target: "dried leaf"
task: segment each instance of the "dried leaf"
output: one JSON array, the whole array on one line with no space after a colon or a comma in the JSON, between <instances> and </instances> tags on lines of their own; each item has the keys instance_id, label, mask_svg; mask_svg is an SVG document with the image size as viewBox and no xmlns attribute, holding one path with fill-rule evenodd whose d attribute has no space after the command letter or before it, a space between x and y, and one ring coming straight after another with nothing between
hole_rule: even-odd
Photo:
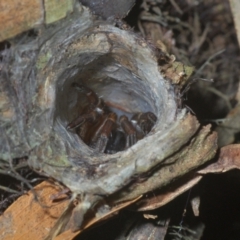
<instances>
[{"instance_id":1,"label":"dried leaf","mask_svg":"<svg viewBox=\"0 0 240 240\"><path fill-rule=\"evenodd\" d=\"M204 169L198 172L198 173L202 174L213 173L219 173L228 171L232 169L240 169L240 144L233 144L231 145L226 146L222 148L221 148L219 156L218 161L208 166Z\"/></svg>"},{"instance_id":2,"label":"dried leaf","mask_svg":"<svg viewBox=\"0 0 240 240\"><path fill-rule=\"evenodd\" d=\"M61 195L58 202L52 202L52 197L57 196L62 190L60 186L57 186L48 182L43 182L34 188L38 196L40 202L36 201L32 192L30 191L25 195L22 196L9 207L0 218L0 235L2 239L9 240L14 238L20 240L22 239L27 240L42 240L48 238L52 228L59 218L64 212L66 208L69 204L70 200L60 201L62 199L66 199L66 195ZM82 230L74 233L70 230L66 231L55 238L59 240L62 239L69 240L76 236L81 232L96 223L107 219L120 210L139 200L143 196L139 196L139 197L133 200L126 202L114 207L101 216L96 216L92 219L88 219L88 223L84 226Z\"/></svg>"},{"instance_id":3,"label":"dried leaf","mask_svg":"<svg viewBox=\"0 0 240 240\"><path fill-rule=\"evenodd\" d=\"M41 240L45 238L48 234L54 224L59 217L62 213L70 200L60 201L53 203L51 199L52 196L58 193L62 190L60 187L55 185L48 182L43 182L34 188L36 192L39 199L39 202L35 200L34 194L30 191L25 195L22 196L11 205L3 214L0 218L0 233L1 239L10 240L10 239L27 240Z\"/></svg>"}]
</instances>

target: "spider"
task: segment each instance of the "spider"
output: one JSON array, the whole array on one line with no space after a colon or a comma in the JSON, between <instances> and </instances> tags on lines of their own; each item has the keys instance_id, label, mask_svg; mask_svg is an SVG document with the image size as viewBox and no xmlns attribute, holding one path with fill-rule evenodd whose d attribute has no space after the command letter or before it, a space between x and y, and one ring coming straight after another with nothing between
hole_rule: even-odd
<instances>
[{"instance_id":1,"label":"spider","mask_svg":"<svg viewBox=\"0 0 240 240\"><path fill-rule=\"evenodd\" d=\"M145 137L151 130L158 118L151 112L141 113L135 113L130 121L126 115L121 115L118 120L117 114L112 111L108 108L104 102L94 91L87 87L83 85L76 83L71 84L76 90L82 94L84 94L87 99L87 105L83 109L79 115L66 126L68 130L75 130L79 137L88 145L96 151L102 153L113 154L117 152L122 151L132 146L139 140Z\"/></svg>"},{"instance_id":2,"label":"spider","mask_svg":"<svg viewBox=\"0 0 240 240\"><path fill-rule=\"evenodd\" d=\"M94 122L103 114L105 106L103 100L100 98L98 98L97 94L89 88L77 83L73 83L72 86L79 92L85 94L89 102L89 105L85 106L85 107L83 110L82 114L81 114L71 122L67 125L67 129L73 129L83 124L87 121Z\"/></svg>"},{"instance_id":3,"label":"spider","mask_svg":"<svg viewBox=\"0 0 240 240\"><path fill-rule=\"evenodd\" d=\"M141 127L140 128L144 134L145 135L147 135L151 130L155 124L157 120L157 119L156 115L151 112L147 112L145 113L138 113L134 114L131 120L134 124L138 126L137 128Z\"/></svg>"}]
</instances>

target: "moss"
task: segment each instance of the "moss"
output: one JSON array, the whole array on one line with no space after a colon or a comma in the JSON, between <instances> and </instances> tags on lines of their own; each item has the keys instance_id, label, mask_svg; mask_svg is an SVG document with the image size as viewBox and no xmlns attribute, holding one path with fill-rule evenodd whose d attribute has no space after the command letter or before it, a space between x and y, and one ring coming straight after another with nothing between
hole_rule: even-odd
<instances>
[{"instance_id":1,"label":"moss","mask_svg":"<svg viewBox=\"0 0 240 240\"><path fill-rule=\"evenodd\" d=\"M47 64L49 60L52 56L53 55L49 52L46 53L41 55L41 53L37 61L36 66L38 70L40 70L44 68Z\"/></svg>"},{"instance_id":2,"label":"moss","mask_svg":"<svg viewBox=\"0 0 240 240\"><path fill-rule=\"evenodd\" d=\"M45 23L47 24L52 23L56 21L65 17L66 17L67 13L73 11L73 0L62 1L54 0L45 0L45 4L44 2L45 8Z\"/></svg>"}]
</instances>

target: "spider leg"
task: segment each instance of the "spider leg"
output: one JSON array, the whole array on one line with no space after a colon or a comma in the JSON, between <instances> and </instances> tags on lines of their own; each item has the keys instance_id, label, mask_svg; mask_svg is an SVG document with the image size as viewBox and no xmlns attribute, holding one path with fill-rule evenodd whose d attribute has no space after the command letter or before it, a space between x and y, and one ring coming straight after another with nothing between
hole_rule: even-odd
<instances>
[{"instance_id":1,"label":"spider leg","mask_svg":"<svg viewBox=\"0 0 240 240\"><path fill-rule=\"evenodd\" d=\"M134 115L132 119L136 120L137 121L137 125L139 125L141 129L144 133L144 135L146 135L150 132L157 120L157 118L154 113L150 112L147 112L142 114L140 113L139 113L135 115Z\"/></svg>"},{"instance_id":2,"label":"spider leg","mask_svg":"<svg viewBox=\"0 0 240 240\"><path fill-rule=\"evenodd\" d=\"M78 127L85 123L86 121L95 122L99 115L99 112L95 111L92 111L92 112L81 115L76 118L71 122L67 125L67 130L70 130Z\"/></svg>"},{"instance_id":3,"label":"spider leg","mask_svg":"<svg viewBox=\"0 0 240 240\"><path fill-rule=\"evenodd\" d=\"M116 152L124 150L124 149L126 145L126 139L125 135L122 131L118 130L113 130L109 137L107 145L105 151L105 153L112 154L116 153Z\"/></svg>"},{"instance_id":4,"label":"spider leg","mask_svg":"<svg viewBox=\"0 0 240 240\"><path fill-rule=\"evenodd\" d=\"M128 120L127 116L123 115L122 115L119 120L120 124L127 136L126 139L126 148L130 147L136 143L137 141L137 132L134 126L131 121Z\"/></svg>"},{"instance_id":5,"label":"spider leg","mask_svg":"<svg viewBox=\"0 0 240 240\"><path fill-rule=\"evenodd\" d=\"M114 113L112 112L108 114L107 118L105 118L103 122L99 127L96 132L94 138L93 136L92 143L89 145L97 151L102 153L105 151L108 141L110 135L114 126L115 125L117 120L117 115Z\"/></svg>"}]
</instances>

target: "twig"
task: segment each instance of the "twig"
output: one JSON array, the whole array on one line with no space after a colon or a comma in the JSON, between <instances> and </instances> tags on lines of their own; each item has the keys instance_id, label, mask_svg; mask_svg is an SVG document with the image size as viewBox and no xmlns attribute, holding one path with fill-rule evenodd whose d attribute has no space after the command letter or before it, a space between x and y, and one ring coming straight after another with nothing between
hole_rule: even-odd
<instances>
[{"instance_id":1,"label":"twig","mask_svg":"<svg viewBox=\"0 0 240 240\"><path fill-rule=\"evenodd\" d=\"M16 179L21 181L23 183L29 188L32 193L34 197L34 201L35 199L40 205L41 206L46 208L48 207L50 207L43 204L39 201L38 195L31 184L30 184L28 180L21 176L15 169L13 165L13 159L11 157L11 148L9 142L9 140L5 132L6 131L1 131L2 133L2 137L5 137L6 139L6 146L9 154L8 161L9 165L9 169L7 170L1 170L0 168L0 173L5 174L3 175L8 175ZM14 193L16 193L15 191Z\"/></svg>"},{"instance_id":2,"label":"twig","mask_svg":"<svg viewBox=\"0 0 240 240\"><path fill-rule=\"evenodd\" d=\"M176 0L170 0L170 2L177 12L181 14L182 16L183 12L175 1Z\"/></svg>"},{"instance_id":3,"label":"twig","mask_svg":"<svg viewBox=\"0 0 240 240\"><path fill-rule=\"evenodd\" d=\"M0 185L0 189L7 192L16 194L20 195L24 193L25 192L20 192L9 188L4 186Z\"/></svg>"},{"instance_id":4,"label":"twig","mask_svg":"<svg viewBox=\"0 0 240 240\"><path fill-rule=\"evenodd\" d=\"M211 92L223 99L226 103L227 106L230 111L232 108L231 104L229 100L229 97L218 90L214 88L210 87L209 86L206 90Z\"/></svg>"},{"instance_id":5,"label":"twig","mask_svg":"<svg viewBox=\"0 0 240 240\"><path fill-rule=\"evenodd\" d=\"M212 59L213 59L224 52L226 50L224 49L223 49L219 51L214 54L207 59L197 71L196 70L195 76L200 74L201 72L205 67L205 66L209 64Z\"/></svg>"}]
</instances>

